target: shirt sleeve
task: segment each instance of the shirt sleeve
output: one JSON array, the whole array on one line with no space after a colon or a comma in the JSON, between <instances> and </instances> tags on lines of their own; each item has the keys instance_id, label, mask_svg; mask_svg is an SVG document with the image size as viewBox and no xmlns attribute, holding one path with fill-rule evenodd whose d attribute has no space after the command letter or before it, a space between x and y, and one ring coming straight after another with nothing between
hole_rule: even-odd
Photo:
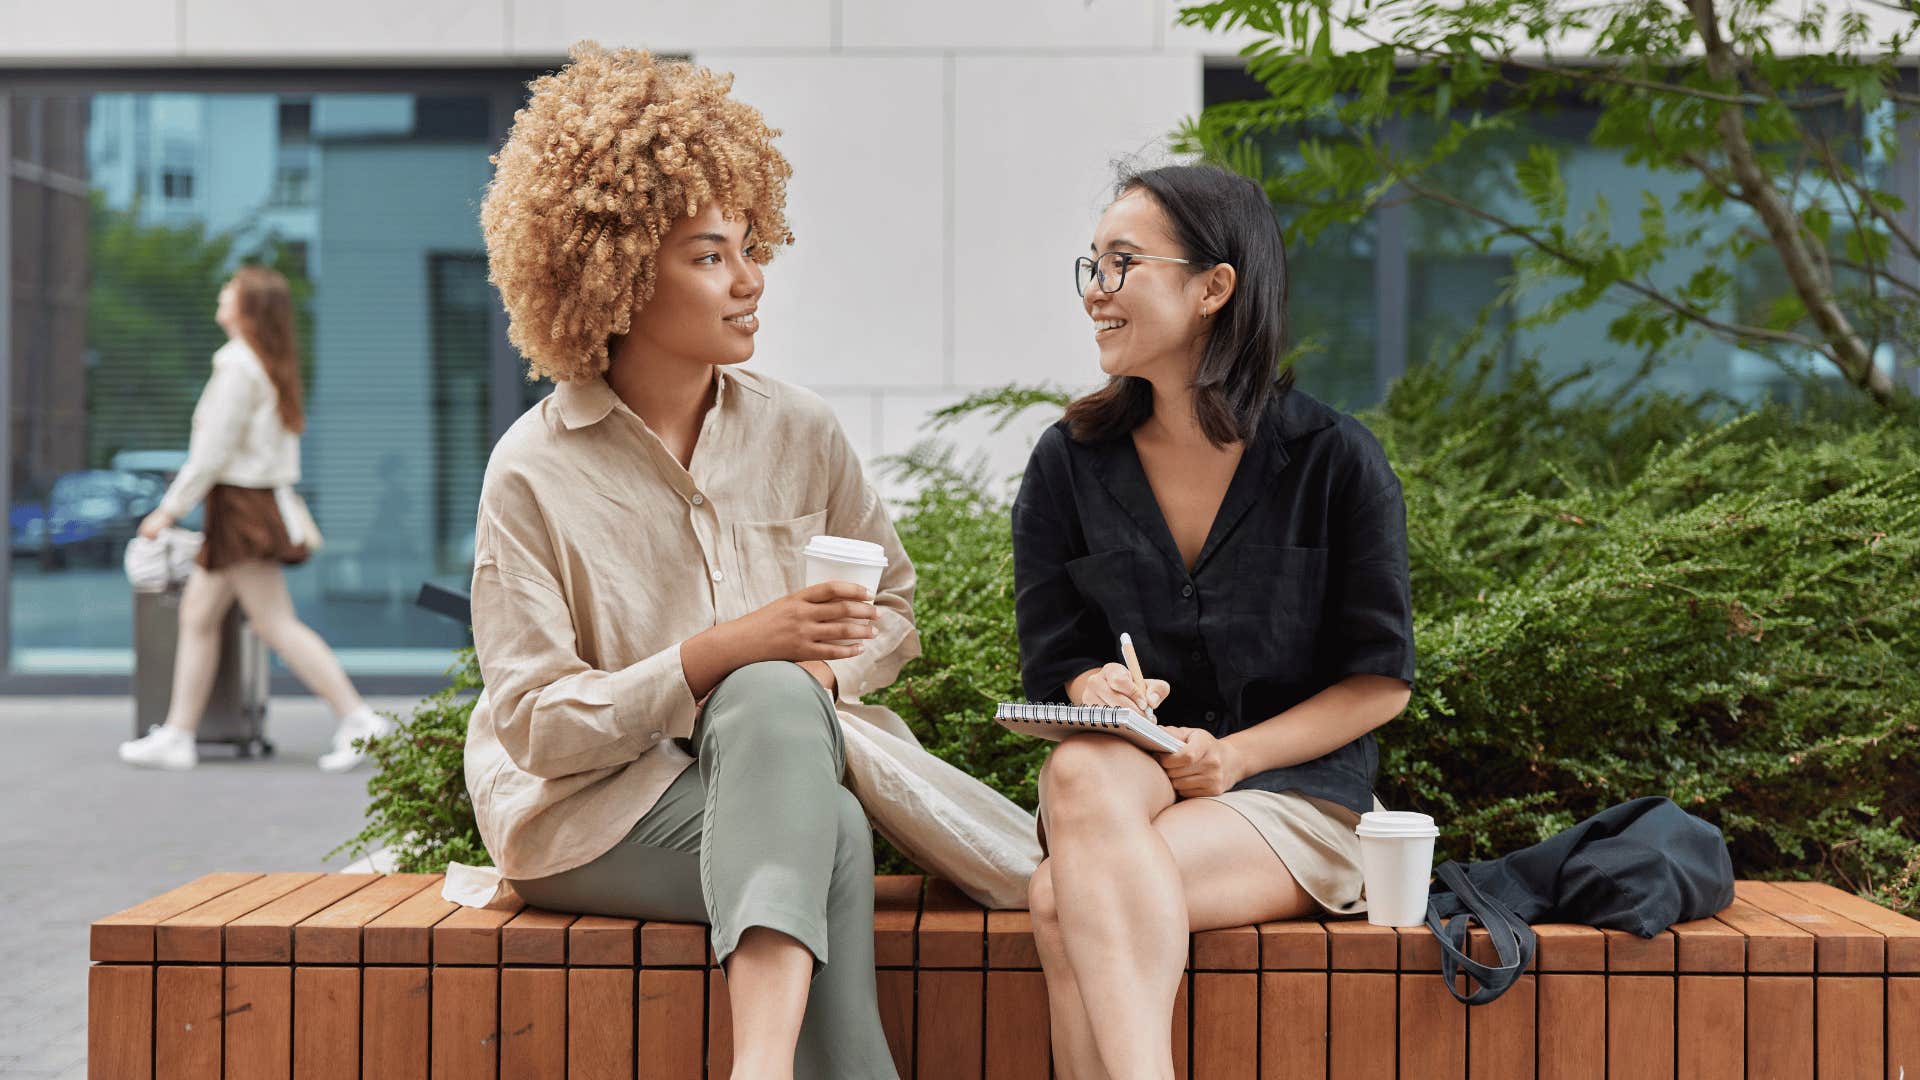
<instances>
[{"instance_id":1,"label":"shirt sleeve","mask_svg":"<svg viewBox=\"0 0 1920 1080\"><path fill-rule=\"evenodd\" d=\"M835 677L836 697L845 703L858 703L862 695L891 685L904 665L920 655L920 640L913 619L912 602L917 575L880 498L866 479L856 452L835 422L832 429L828 459L830 476L826 527L831 534L880 544L889 559L874 600L879 613L876 625L877 637L868 640L863 651L853 658L826 660Z\"/></svg>"},{"instance_id":2,"label":"shirt sleeve","mask_svg":"<svg viewBox=\"0 0 1920 1080\"><path fill-rule=\"evenodd\" d=\"M1336 496L1331 576L1333 599L1327 623L1329 655L1335 675L1373 674L1397 678L1413 686L1415 673L1415 653L1404 501L1400 484L1382 456L1377 464L1363 472L1379 484L1347 506Z\"/></svg>"},{"instance_id":3,"label":"shirt sleeve","mask_svg":"<svg viewBox=\"0 0 1920 1080\"><path fill-rule=\"evenodd\" d=\"M540 557L548 542L543 530L500 520L483 502L476 537L476 564L471 593L476 650L498 739L518 769L547 780L630 762L672 739L692 736L697 710L683 671L678 643L617 671L598 670L581 658L574 633L575 618L550 564Z\"/></svg>"},{"instance_id":4,"label":"shirt sleeve","mask_svg":"<svg viewBox=\"0 0 1920 1080\"><path fill-rule=\"evenodd\" d=\"M241 442L253 405L256 387L245 372L230 364L217 363L194 411L187 459L161 502L161 508L176 520L191 511L215 484Z\"/></svg>"},{"instance_id":5,"label":"shirt sleeve","mask_svg":"<svg viewBox=\"0 0 1920 1080\"><path fill-rule=\"evenodd\" d=\"M1015 611L1020 650L1023 690L1034 701L1067 701L1066 683L1074 677L1108 662L1102 650L1103 622L1078 592L1066 567L1069 560L1086 554L1079 529L1068 525L1077 514L1065 483L1065 433L1055 427L1044 434L1031 456L1011 512L1015 586Z\"/></svg>"}]
</instances>

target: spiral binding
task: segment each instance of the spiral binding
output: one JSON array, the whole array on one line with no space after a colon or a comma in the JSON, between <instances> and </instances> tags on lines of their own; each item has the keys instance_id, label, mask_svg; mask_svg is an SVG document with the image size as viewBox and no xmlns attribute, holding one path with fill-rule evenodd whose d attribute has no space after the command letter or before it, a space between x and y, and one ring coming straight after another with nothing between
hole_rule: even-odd
<instances>
[{"instance_id":1,"label":"spiral binding","mask_svg":"<svg viewBox=\"0 0 1920 1080\"><path fill-rule=\"evenodd\" d=\"M1127 726L1122 717L1127 710L1115 707L1099 706L1081 706L1051 703L1020 703L1004 702L998 704L995 719L1028 721L1078 727L1086 726L1115 728Z\"/></svg>"}]
</instances>

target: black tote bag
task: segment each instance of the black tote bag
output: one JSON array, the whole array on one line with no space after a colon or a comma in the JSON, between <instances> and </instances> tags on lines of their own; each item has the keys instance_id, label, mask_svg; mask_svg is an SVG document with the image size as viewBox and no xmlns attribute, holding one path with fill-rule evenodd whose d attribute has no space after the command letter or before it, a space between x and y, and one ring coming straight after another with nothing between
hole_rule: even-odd
<instances>
[{"instance_id":1,"label":"black tote bag","mask_svg":"<svg viewBox=\"0 0 1920 1080\"><path fill-rule=\"evenodd\" d=\"M1454 997L1470 1005L1486 1004L1503 994L1530 966L1537 943L1530 922L1572 923L1624 930L1649 939L1679 921L1711 917L1734 900L1733 867L1720 831L1664 797L1644 797L1613 806L1540 843L1496 859L1466 864L1450 861L1440 865L1428 899L1427 923L1442 949L1442 975ZM1467 930L1476 923L1487 931L1499 963L1483 965L1467 956ZM1460 994L1454 976L1463 970L1479 986L1472 994Z\"/></svg>"}]
</instances>

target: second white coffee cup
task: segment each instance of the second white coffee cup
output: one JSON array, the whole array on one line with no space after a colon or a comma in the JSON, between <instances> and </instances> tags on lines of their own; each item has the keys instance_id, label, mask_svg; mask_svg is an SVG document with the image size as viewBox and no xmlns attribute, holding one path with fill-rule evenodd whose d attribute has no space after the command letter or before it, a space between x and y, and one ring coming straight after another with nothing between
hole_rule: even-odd
<instances>
[{"instance_id":1,"label":"second white coffee cup","mask_svg":"<svg viewBox=\"0 0 1920 1080\"><path fill-rule=\"evenodd\" d=\"M828 581L844 581L863 586L876 596L888 561L884 548L878 544L857 539L829 536L814 536L802 551L805 566L805 585L810 586ZM859 640L845 640L835 644L859 644Z\"/></svg>"},{"instance_id":2,"label":"second white coffee cup","mask_svg":"<svg viewBox=\"0 0 1920 1080\"><path fill-rule=\"evenodd\" d=\"M1424 923L1437 829L1433 817L1413 811L1375 811L1363 814L1355 830L1360 840L1362 866L1369 924L1387 926L1416 926Z\"/></svg>"}]
</instances>

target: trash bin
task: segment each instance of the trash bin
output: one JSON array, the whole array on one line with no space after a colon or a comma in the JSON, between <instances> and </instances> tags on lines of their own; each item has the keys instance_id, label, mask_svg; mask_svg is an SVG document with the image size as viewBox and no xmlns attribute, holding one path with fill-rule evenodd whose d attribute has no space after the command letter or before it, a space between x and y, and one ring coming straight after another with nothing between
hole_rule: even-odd
<instances>
[{"instance_id":1,"label":"trash bin","mask_svg":"<svg viewBox=\"0 0 1920 1080\"><path fill-rule=\"evenodd\" d=\"M231 605L220 634L220 660L197 734L198 745L231 744L241 758L274 753L264 731L269 688L268 656L264 642L252 632L239 603ZM165 721L172 692L182 587L176 586L161 590L134 590L134 653L135 737Z\"/></svg>"}]
</instances>

